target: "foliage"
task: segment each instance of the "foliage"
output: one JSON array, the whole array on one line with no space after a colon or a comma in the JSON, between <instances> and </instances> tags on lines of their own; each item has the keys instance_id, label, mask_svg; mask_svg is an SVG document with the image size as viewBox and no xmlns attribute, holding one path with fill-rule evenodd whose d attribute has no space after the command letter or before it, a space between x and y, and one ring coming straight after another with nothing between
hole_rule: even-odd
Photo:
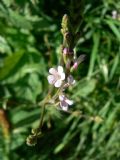
<instances>
[{"instance_id":1,"label":"foliage","mask_svg":"<svg viewBox=\"0 0 120 160\"><path fill-rule=\"evenodd\" d=\"M59 160L63 159L72 160L120 160L120 123L119 119L120 113L120 18L116 19L112 19L112 10L120 11L120 0L105 0L79 1L75 0L71 1L39 0L1 0L0 5L0 160L6 160L10 159L17 160L24 160L28 159L33 160ZM78 42L75 49L77 55L86 54L86 59L84 62L74 74L76 78L77 82L74 88L70 88L68 92L74 100L74 104L68 113L60 111L54 106L48 106L45 115L43 129L43 133L40 137L36 146L30 147L26 145L26 139L32 129L38 125L40 117L41 109L38 104L46 95L48 91L47 73L49 68L59 63L60 45L62 41L60 30L61 17L66 13L70 15L71 21L74 25L80 22Z\"/></svg>"}]
</instances>

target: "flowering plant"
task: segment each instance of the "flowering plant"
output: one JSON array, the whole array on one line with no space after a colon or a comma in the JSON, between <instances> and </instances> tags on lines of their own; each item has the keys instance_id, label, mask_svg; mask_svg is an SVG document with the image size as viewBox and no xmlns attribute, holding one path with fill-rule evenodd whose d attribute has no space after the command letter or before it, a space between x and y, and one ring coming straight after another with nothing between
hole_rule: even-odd
<instances>
[{"instance_id":1,"label":"flowering plant","mask_svg":"<svg viewBox=\"0 0 120 160\"><path fill-rule=\"evenodd\" d=\"M41 104L43 105L43 109L41 117L39 126L36 130L32 130L32 135L28 136L27 140L27 144L30 145L35 145L37 141L37 136L38 138L40 134L41 136L42 131L41 131L43 120L45 110L45 106L48 104L58 104L57 107L62 110L64 111L68 111L69 107L69 106L73 105L73 100L70 100L67 96L65 92L68 87L74 85L76 81L74 79L72 74L78 67L80 63L84 60L85 56L86 55L82 55L78 57L75 56L75 54L74 50L77 37L78 37L77 32L77 31L73 29L68 16L65 14L62 19L62 27L61 32L63 36L63 43L61 47L61 55L60 60L61 58L60 64L56 67L51 67L49 70L49 74L47 78L49 84L55 87L56 88L58 88L57 92L52 96L51 90Z\"/></svg>"}]
</instances>

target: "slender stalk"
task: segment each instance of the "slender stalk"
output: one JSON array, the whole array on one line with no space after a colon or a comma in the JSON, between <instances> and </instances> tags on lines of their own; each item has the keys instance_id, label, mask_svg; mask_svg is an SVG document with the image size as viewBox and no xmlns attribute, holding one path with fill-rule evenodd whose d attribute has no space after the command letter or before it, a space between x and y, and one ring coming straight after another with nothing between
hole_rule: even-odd
<instances>
[{"instance_id":1,"label":"slender stalk","mask_svg":"<svg viewBox=\"0 0 120 160\"><path fill-rule=\"evenodd\" d=\"M38 129L38 131L42 131L41 130L43 123L44 116L45 110L45 104L47 103L44 103L42 109L42 111L40 121Z\"/></svg>"}]
</instances>

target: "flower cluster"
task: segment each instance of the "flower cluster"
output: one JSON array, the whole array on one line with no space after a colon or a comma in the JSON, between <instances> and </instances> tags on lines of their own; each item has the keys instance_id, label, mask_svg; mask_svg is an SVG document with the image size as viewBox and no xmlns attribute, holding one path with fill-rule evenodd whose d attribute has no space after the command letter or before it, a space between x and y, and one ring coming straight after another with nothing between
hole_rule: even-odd
<instances>
[{"instance_id":1,"label":"flower cluster","mask_svg":"<svg viewBox=\"0 0 120 160\"><path fill-rule=\"evenodd\" d=\"M68 109L68 106L73 104L73 101L68 99L63 92L64 89L71 85L75 84L75 80L73 79L72 75L69 75L67 78L66 77L64 71L63 72L63 67L61 66L56 67L58 68L50 68L49 70L50 76L49 74L47 78L49 83L49 84L53 85L57 88L60 88L61 90L60 94L58 95L59 99L60 108L65 111L69 110ZM67 79L65 81L65 78Z\"/></svg>"},{"instance_id":2,"label":"flower cluster","mask_svg":"<svg viewBox=\"0 0 120 160\"><path fill-rule=\"evenodd\" d=\"M47 78L49 83L50 84L55 86L53 87L59 88L60 91L58 95L57 94L57 98L59 102L60 108L65 111L67 111L69 106L73 104L73 101L68 99L66 95L65 94L65 89L75 84L75 81L72 75L71 75L73 71L75 71L78 67L80 63L84 60L85 56L86 55L82 55L78 57L75 57L76 53L75 55L74 50L76 41L74 40L76 40L78 36L75 30L73 29L72 28L71 24L67 15L64 15L62 21L62 26L61 30L63 37L63 43L61 48L61 52L62 66L60 65L56 68L50 68L49 70L49 74ZM64 70L63 68L64 65Z\"/></svg>"},{"instance_id":3,"label":"flower cluster","mask_svg":"<svg viewBox=\"0 0 120 160\"><path fill-rule=\"evenodd\" d=\"M70 56L71 58L71 55L74 55L74 52L67 48L65 48L64 47L63 52L63 58L68 58L68 59L65 60L65 64L67 64L65 69L67 70L66 76L62 66L58 66L57 68L51 68L49 69L49 73L50 73L47 78L49 83L49 84L53 85L57 88L60 88L61 90L60 94L58 95L59 99L60 108L65 111L69 110L68 109L68 106L73 104L73 101L69 100L65 95L65 93L63 93L64 90L70 86L71 86L75 84L75 81L73 77L70 73L78 68L78 65L84 60L85 56L86 55L82 55L75 59L73 58L74 59L69 59ZM64 57L64 56L68 56L66 57ZM72 61L73 63L73 64L71 63Z\"/></svg>"},{"instance_id":4,"label":"flower cluster","mask_svg":"<svg viewBox=\"0 0 120 160\"><path fill-rule=\"evenodd\" d=\"M27 144L31 146L35 145L37 142L38 137L41 136L42 132L42 128L45 111L45 108L47 104L58 104L59 102L59 109L63 109L61 110L66 111L69 109L69 106L73 105L73 101L68 98L65 93L66 89L69 87L74 85L76 81L74 79L72 75L73 71L77 70L78 67L80 63L84 60L85 56L86 55L82 55L78 57L76 57L77 53L76 55L74 48L75 48L75 45L79 36L77 26L73 28L72 24L70 23L69 18L67 15L64 15L62 19L62 25L61 23L62 29L61 27L61 32L63 36L63 42L61 46L61 52L60 50L61 56L60 55L61 62L60 60L60 65L55 68L53 67L49 69L49 74L47 78L48 81L50 85L53 85L57 90L53 96L52 93L54 93L54 90L50 90L47 95L44 99L39 105L42 105L42 109L40 121L38 128L34 130L32 130L32 133L28 136L27 140Z\"/></svg>"}]
</instances>

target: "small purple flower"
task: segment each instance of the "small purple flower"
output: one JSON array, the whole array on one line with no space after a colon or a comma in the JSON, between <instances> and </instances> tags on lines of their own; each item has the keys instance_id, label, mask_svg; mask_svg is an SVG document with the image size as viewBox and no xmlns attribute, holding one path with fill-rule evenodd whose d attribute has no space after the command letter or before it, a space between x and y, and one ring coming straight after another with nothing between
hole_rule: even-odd
<instances>
[{"instance_id":1,"label":"small purple flower","mask_svg":"<svg viewBox=\"0 0 120 160\"><path fill-rule=\"evenodd\" d=\"M113 10L112 13L112 18L118 20L120 20L120 12L116 11L118 10Z\"/></svg>"},{"instance_id":2,"label":"small purple flower","mask_svg":"<svg viewBox=\"0 0 120 160\"><path fill-rule=\"evenodd\" d=\"M69 75L67 79L68 81L69 86L70 85L74 85L76 81L74 79L72 75Z\"/></svg>"},{"instance_id":3,"label":"small purple flower","mask_svg":"<svg viewBox=\"0 0 120 160\"><path fill-rule=\"evenodd\" d=\"M118 14L116 10L113 10L112 13L112 17L113 19L117 19L117 14Z\"/></svg>"},{"instance_id":4,"label":"small purple flower","mask_svg":"<svg viewBox=\"0 0 120 160\"><path fill-rule=\"evenodd\" d=\"M53 68L50 68L49 70L50 76L49 74L47 78L49 83L54 85L54 86L58 88L62 85L62 81L65 80L65 73L63 71L63 67L62 66L58 66L57 69Z\"/></svg>"},{"instance_id":5,"label":"small purple flower","mask_svg":"<svg viewBox=\"0 0 120 160\"><path fill-rule=\"evenodd\" d=\"M67 48L65 47L63 50L63 54L66 55L73 55L74 53L73 49Z\"/></svg>"},{"instance_id":6,"label":"small purple flower","mask_svg":"<svg viewBox=\"0 0 120 160\"><path fill-rule=\"evenodd\" d=\"M68 48L64 48L63 50L63 54L66 55L69 53L69 49Z\"/></svg>"},{"instance_id":7,"label":"small purple flower","mask_svg":"<svg viewBox=\"0 0 120 160\"><path fill-rule=\"evenodd\" d=\"M61 109L65 111L69 110L68 109L68 106L73 104L73 101L68 99L68 98L65 97L65 95L59 95L60 105Z\"/></svg>"}]
</instances>

